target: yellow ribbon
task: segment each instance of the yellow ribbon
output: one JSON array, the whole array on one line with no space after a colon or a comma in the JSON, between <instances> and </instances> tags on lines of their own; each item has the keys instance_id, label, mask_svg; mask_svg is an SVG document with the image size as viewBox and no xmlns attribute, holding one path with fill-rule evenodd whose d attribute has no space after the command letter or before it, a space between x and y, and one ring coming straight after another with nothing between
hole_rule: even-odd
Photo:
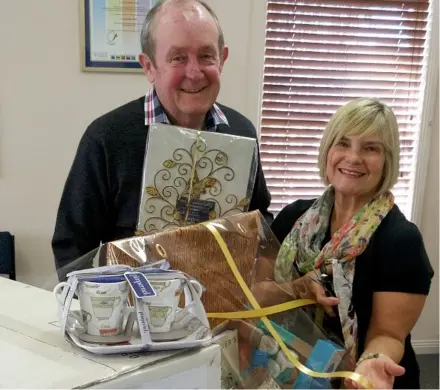
<instances>
[{"instance_id":1,"label":"yellow ribbon","mask_svg":"<svg viewBox=\"0 0 440 390\"><path fill-rule=\"evenodd\" d=\"M260 318L289 360L298 370L307 375L318 378L347 378L356 382L365 388L374 388L369 380L357 373L345 371L326 373L318 372L311 370L302 364L290 351L272 325L266 315L276 313L273 311L277 306L287 310L285 304L277 305L262 309L243 279L224 240L212 222L203 222L202 224L212 233L224 255L233 274L249 302L258 314L265 314ZM213 318L238 318L236 315L244 312L238 312L236 313L209 313L208 317ZM295 308L311 304L316 302L305 299L296 304ZM256 317L255 313L249 317L241 317L248 318ZM223 315L220 317L215 316L219 314ZM293 304L295 301L287 303Z\"/></svg>"},{"instance_id":2,"label":"yellow ribbon","mask_svg":"<svg viewBox=\"0 0 440 390\"><path fill-rule=\"evenodd\" d=\"M258 309L242 311L233 312L211 313L207 314L208 318L238 319L253 318L258 318L267 316L283 312L308 305L316 304L316 302L310 299L300 299L276 305Z\"/></svg>"}]
</instances>

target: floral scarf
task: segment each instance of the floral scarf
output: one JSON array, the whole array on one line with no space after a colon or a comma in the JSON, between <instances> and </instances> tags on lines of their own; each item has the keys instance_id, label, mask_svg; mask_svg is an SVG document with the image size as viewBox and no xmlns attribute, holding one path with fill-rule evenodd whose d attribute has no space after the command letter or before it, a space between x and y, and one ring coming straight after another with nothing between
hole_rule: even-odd
<instances>
[{"instance_id":1,"label":"floral scarf","mask_svg":"<svg viewBox=\"0 0 440 390\"><path fill-rule=\"evenodd\" d=\"M376 197L368 203L349 221L333 234L330 241L321 249L321 244L327 234L334 202L334 189L330 186L296 222L282 244L275 263L275 280L279 283L292 281L293 273L293 264L295 263L299 271L304 274L320 267L323 262L327 265L331 265L333 270L333 285L336 296L340 299L338 309L345 346L351 357L355 360L357 351L357 320L355 312L352 306L352 287L354 275L356 257L363 253L376 229L394 205L394 198L391 192L386 192Z\"/></svg>"}]
</instances>

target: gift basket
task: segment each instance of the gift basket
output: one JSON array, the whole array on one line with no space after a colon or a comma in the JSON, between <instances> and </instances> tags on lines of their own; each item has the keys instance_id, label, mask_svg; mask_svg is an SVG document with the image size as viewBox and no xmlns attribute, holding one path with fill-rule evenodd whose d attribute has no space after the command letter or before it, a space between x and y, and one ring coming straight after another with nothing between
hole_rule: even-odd
<instances>
[{"instance_id":1,"label":"gift basket","mask_svg":"<svg viewBox=\"0 0 440 390\"><path fill-rule=\"evenodd\" d=\"M342 378L349 378L369 387L368 381L351 371L355 368L338 333L324 331L322 311L311 298L308 281L292 270L292 282L281 283L274 281L274 266L280 245L258 210L164 231L115 241L105 244L85 258L86 262L102 266L115 266L144 267L165 259L172 268L191 275L205 287L201 300L214 336L213 341L222 345L222 378L223 388L340 388Z\"/></svg>"},{"instance_id":2,"label":"gift basket","mask_svg":"<svg viewBox=\"0 0 440 390\"><path fill-rule=\"evenodd\" d=\"M59 283L54 290L54 295L58 303L61 331L68 341L80 348L92 353L101 354L109 354L178 349L198 347L210 344L212 339L206 313L200 300L205 288L196 280L181 272L169 269L169 265L165 260L155 264L136 268L122 265L80 270L69 273L67 281ZM184 304L179 306L181 295L184 295ZM79 300L72 300L76 295Z\"/></svg>"},{"instance_id":3,"label":"gift basket","mask_svg":"<svg viewBox=\"0 0 440 390\"><path fill-rule=\"evenodd\" d=\"M193 130L165 124L150 124L146 146L137 230L141 233L156 232L206 221L247 211L249 206L256 176L257 162L257 145L255 139L213 132Z\"/></svg>"}]
</instances>

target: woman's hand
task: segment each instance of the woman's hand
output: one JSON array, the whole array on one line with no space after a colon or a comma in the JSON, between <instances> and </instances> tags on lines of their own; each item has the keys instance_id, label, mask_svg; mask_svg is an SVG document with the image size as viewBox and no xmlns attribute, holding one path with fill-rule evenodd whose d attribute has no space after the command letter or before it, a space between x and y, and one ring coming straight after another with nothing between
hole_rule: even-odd
<instances>
[{"instance_id":1,"label":"woman's hand","mask_svg":"<svg viewBox=\"0 0 440 390\"><path fill-rule=\"evenodd\" d=\"M311 271L303 276L302 278L307 283L308 289L312 295L311 298L317 301L317 303L323 306L324 310L329 316L334 317L335 313L333 307L339 303L339 298L326 296L325 290L323 286L320 281L319 271Z\"/></svg>"},{"instance_id":2,"label":"woman's hand","mask_svg":"<svg viewBox=\"0 0 440 390\"><path fill-rule=\"evenodd\" d=\"M293 299L310 299L315 300L318 304L322 305L326 313L331 316L335 316L332 306L339 304L339 299L335 297L327 297L323 286L320 281L320 277L318 271L312 271L295 280L289 282L277 283L272 280L265 280L255 284L251 289L252 292L261 306L264 307L274 305L281 303L287 302Z\"/></svg>"},{"instance_id":3,"label":"woman's hand","mask_svg":"<svg viewBox=\"0 0 440 390\"><path fill-rule=\"evenodd\" d=\"M393 387L395 377L403 375L405 373L405 369L401 366L397 364L390 358L386 356L380 356L377 358L373 358L362 361L356 369L355 372L367 378L376 389L392 389ZM346 388L353 389L363 388L361 386L352 380L346 379L345 384Z\"/></svg>"}]
</instances>

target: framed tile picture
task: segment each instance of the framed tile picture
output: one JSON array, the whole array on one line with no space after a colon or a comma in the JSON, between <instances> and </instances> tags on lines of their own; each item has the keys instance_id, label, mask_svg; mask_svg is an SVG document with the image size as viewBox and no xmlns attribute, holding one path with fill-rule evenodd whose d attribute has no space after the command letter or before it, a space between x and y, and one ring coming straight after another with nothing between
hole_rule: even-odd
<instances>
[{"instance_id":1,"label":"framed tile picture","mask_svg":"<svg viewBox=\"0 0 440 390\"><path fill-rule=\"evenodd\" d=\"M145 18L148 12L155 4L157 0L80 0L81 59L81 71L128 72L143 72L138 60L138 56L141 51L140 42L140 35Z\"/></svg>"}]
</instances>

